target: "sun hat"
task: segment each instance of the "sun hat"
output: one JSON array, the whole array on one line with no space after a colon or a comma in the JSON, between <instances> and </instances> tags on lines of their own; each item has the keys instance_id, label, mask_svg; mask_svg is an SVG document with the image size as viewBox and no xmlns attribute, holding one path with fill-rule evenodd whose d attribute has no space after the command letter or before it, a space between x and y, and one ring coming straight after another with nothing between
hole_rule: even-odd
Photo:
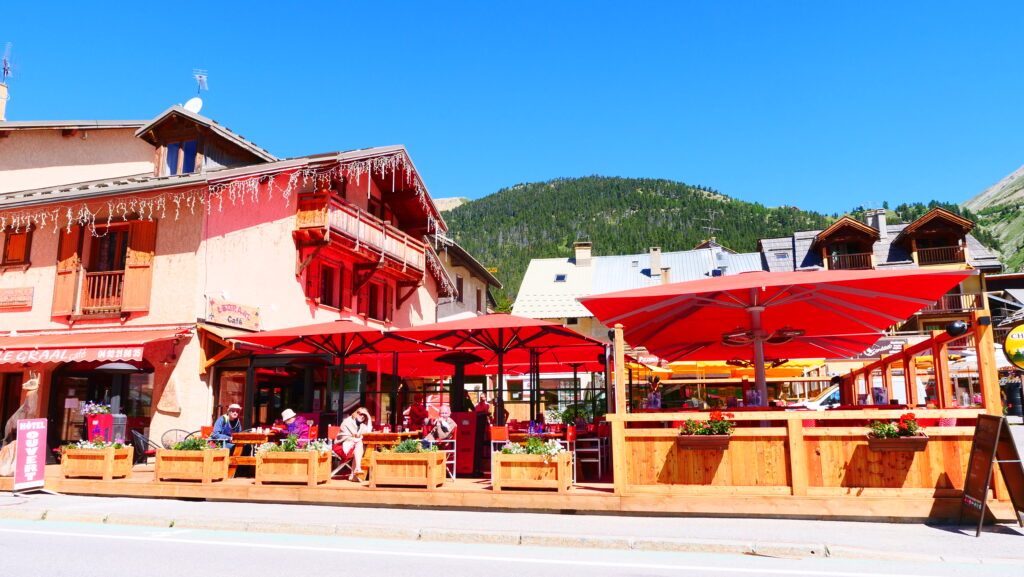
<instances>
[{"instance_id":1,"label":"sun hat","mask_svg":"<svg viewBox=\"0 0 1024 577\"><path fill-rule=\"evenodd\" d=\"M282 412L281 416L282 420L287 421L292 418L296 417L296 413L292 409L288 408Z\"/></svg>"},{"instance_id":2,"label":"sun hat","mask_svg":"<svg viewBox=\"0 0 1024 577\"><path fill-rule=\"evenodd\" d=\"M227 410L229 411L235 409L239 410L241 412L242 408L239 404L235 403L233 403L228 406Z\"/></svg>"}]
</instances>

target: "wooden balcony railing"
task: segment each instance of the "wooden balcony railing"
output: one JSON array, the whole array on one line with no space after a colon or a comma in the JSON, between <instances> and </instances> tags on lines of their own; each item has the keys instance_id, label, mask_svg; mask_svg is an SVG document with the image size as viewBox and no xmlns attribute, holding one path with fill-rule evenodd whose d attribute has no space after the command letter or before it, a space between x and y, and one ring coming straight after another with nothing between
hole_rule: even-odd
<instances>
[{"instance_id":1,"label":"wooden balcony railing","mask_svg":"<svg viewBox=\"0 0 1024 577\"><path fill-rule=\"evenodd\" d=\"M934 304L928 306L921 310L922 313L948 312L966 312L974 310L981 310L985 308L985 301L983 293L963 293L959 294L948 294L944 295Z\"/></svg>"},{"instance_id":2,"label":"wooden balcony railing","mask_svg":"<svg viewBox=\"0 0 1024 577\"><path fill-rule=\"evenodd\" d=\"M854 253L852 254L834 254L829 256L829 268L833 270L872 269L871 258L871 253Z\"/></svg>"},{"instance_id":3,"label":"wooden balcony railing","mask_svg":"<svg viewBox=\"0 0 1024 577\"><path fill-rule=\"evenodd\" d=\"M958 246L948 246L946 247L922 248L917 248L918 262L919 265L929 265L959 263L965 262L965 256L962 247Z\"/></svg>"},{"instance_id":4,"label":"wooden balcony railing","mask_svg":"<svg viewBox=\"0 0 1024 577\"><path fill-rule=\"evenodd\" d=\"M124 280L124 271L107 271L103 272L88 272L84 274L84 278L80 310L82 314L95 314L120 312L122 305L122 295Z\"/></svg>"}]
</instances>

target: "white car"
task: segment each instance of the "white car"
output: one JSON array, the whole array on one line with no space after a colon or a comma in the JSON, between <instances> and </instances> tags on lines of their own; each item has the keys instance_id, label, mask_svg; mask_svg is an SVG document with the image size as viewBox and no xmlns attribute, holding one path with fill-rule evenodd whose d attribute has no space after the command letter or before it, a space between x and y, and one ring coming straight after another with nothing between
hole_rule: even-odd
<instances>
[{"instance_id":1,"label":"white car","mask_svg":"<svg viewBox=\"0 0 1024 577\"><path fill-rule=\"evenodd\" d=\"M823 391L816 397L805 402L787 406L788 409L798 409L823 410L831 408L840 404L840 391L838 385L832 385Z\"/></svg>"}]
</instances>

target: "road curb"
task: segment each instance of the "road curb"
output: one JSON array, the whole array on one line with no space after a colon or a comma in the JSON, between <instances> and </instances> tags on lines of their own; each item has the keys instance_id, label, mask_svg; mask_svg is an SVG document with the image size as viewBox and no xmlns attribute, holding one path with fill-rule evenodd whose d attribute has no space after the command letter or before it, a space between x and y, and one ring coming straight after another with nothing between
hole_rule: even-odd
<instances>
[{"instance_id":1,"label":"road curb","mask_svg":"<svg viewBox=\"0 0 1024 577\"><path fill-rule=\"evenodd\" d=\"M173 518L168 516L109 513L85 510L35 509L16 507L0 507L0 519L144 526L187 529L331 536L358 538L499 545L554 547L582 549L606 549L691 553L742 554L788 558L823 558L828 557L890 561L1024 566L1024 559L996 558L933 555L888 551L822 543L753 542L738 540L695 539L664 537L629 537L551 533L523 533L514 531L472 530L427 527L423 528L287 522L197 517Z\"/></svg>"}]
</instances>

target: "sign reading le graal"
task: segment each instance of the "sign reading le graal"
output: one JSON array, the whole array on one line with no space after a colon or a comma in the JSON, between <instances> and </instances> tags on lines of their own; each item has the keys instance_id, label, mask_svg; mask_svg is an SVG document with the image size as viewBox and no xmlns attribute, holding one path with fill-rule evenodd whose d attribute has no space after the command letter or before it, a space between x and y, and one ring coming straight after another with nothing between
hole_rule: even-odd
<instances>
[{"instance_id":1,"label":"sign reading le graal","mask_svg":"<svg viewBox=\"0 0 1024 577\"><path fill-rule=\"evenodd\" d=\"M0 308L12 308L31 307L33 303L34 287L16 287L14 288L6 288L0 289Z\"/></svg>"},{"instance_id":2,"label":"sign reading le graal","mask_svg":"<svg viewBox=\"0 0 1024 577\"><path fill-rule=\"evenodd\" d=\"M211 297L208 302L207 322L254 331L260 330L260 312L258 307L252 307L230 302L225 300Z\"/></svg>"}]
</instances>

